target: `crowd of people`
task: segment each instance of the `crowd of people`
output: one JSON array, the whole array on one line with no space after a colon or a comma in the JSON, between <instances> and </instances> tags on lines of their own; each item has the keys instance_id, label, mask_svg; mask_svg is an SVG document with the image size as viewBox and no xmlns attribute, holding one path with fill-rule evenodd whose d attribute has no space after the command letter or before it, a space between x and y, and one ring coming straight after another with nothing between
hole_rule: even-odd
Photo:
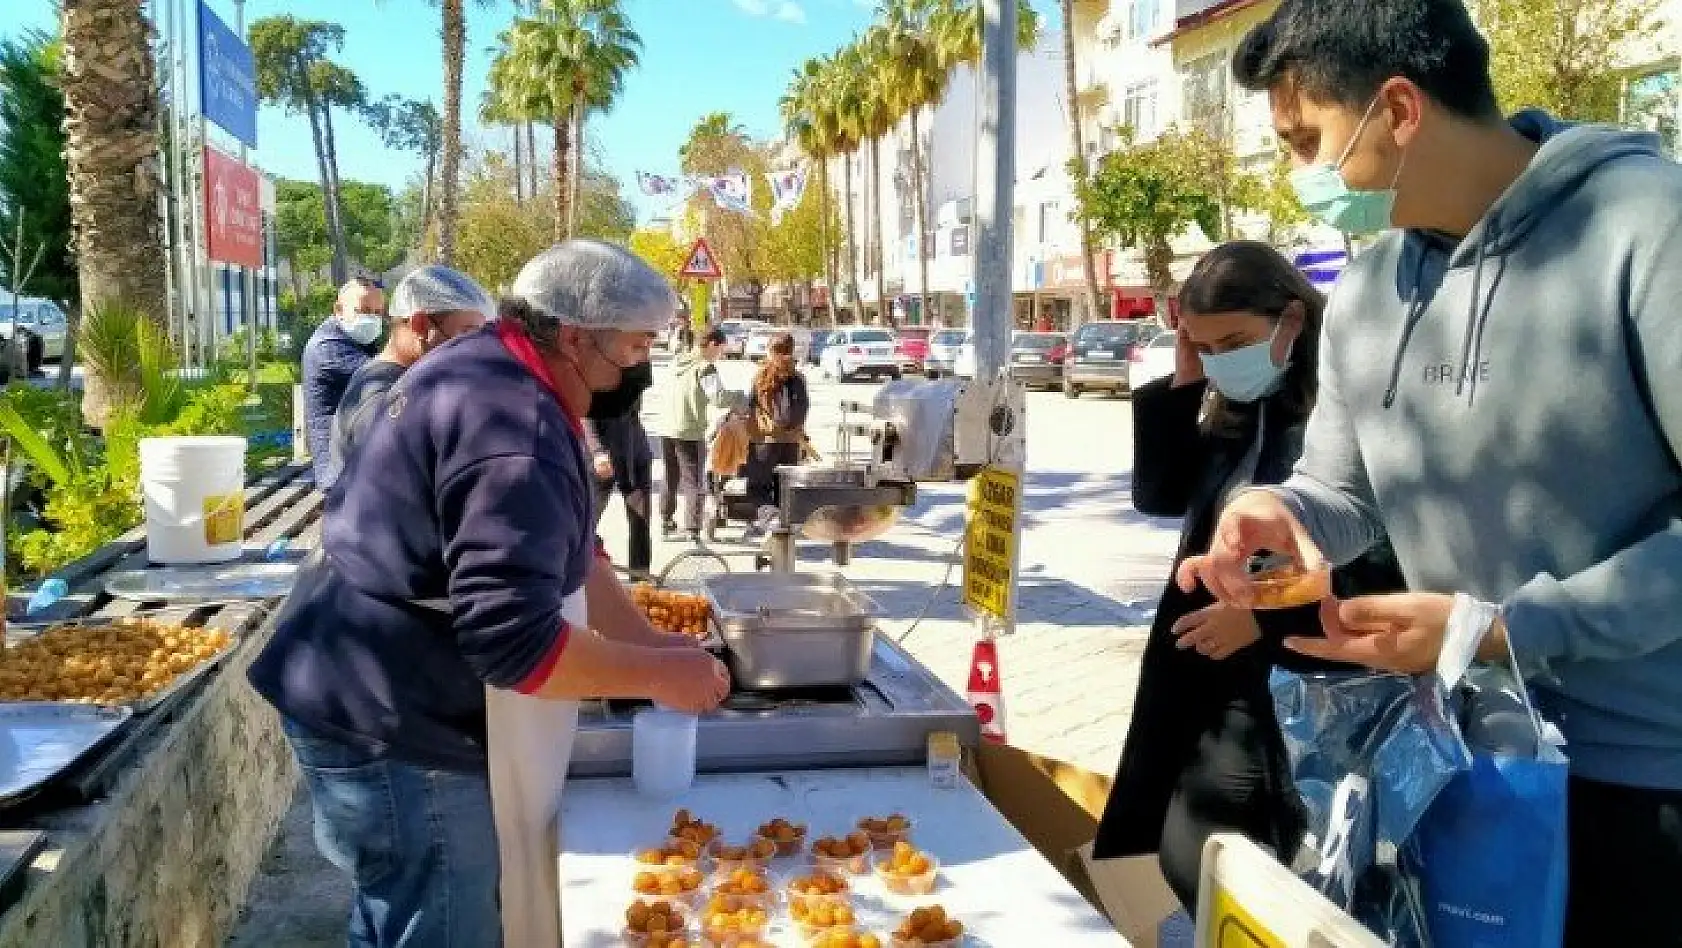
<instances>
[{"instance_id":1,"label":"crowd of people","mask_svg":"<svg viewBox=\"0 0 1682 948\"><path fill-rule=\"evenodd\" d=\"M1288 861L1306 830L1267 685L1274 668L1431 671L1451 625L1474 627L1478 658L1513 662L1570 743L1568 944L1682 945L1682 923L1667 905L1682 876L1682 323L1668 314L1682 294L1682 168L1659 154L1653 136L1497 109L1486 44L1460 0L1285 0L1244 38L1232 62L1235 80L1268 98L1300 202L1326 226L1374 237L1326 299L1273 247L1237 240L1204 254L1178 291L1174 373L1134 391L1134 506L1146 513L1184 518L1179 549L1149 635L1131 727L1094 847L1097 858L1156 853L1179 900L1196 906L1200 852L1212 832L1241 832ZM701 329L673 362L652 433L642 427L651 340L678 311L667 281L625 249L575 240L533 258L500 305L459 272L423 267L394 288L389 320L380 286L353 280L305 352L304 385L310 447L326 500L322 539L249 676L278 710L307 778L323 852L355 881L353 945L555 945L555 817L580 697L639 697L702 713L728 696L727 670L692 642L657 633L631 602L595 536L602 511L618 494L630 525L629 573L648 576L655 497L650 433L659 439L661 533L698 540L706 510L708 428L721 416L739 416L753 434L744 476L755 504L775 504L775 468L801 461L810 400L788 336L774 340L747 393L728 392L717 369L725 336ZM1259 554L1333 568L1333 596L1315 607L1258 613L1251 566Z\"/></svg>"}]
</instances>

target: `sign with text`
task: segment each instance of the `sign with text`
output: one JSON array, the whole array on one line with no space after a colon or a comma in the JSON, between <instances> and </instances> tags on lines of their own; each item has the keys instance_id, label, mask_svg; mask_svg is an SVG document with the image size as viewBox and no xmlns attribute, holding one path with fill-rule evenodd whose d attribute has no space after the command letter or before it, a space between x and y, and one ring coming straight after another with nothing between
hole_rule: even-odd
<instances>
[{"instance_id":1,"label":"sign with text","mask_svg":"<svg viewBox=\"0 0 1682 948\"><path fill-rule=\"evenodd\" d=\"M255 170L209 147L204 152L204 186L207 254L212 260L253 268L262 266L261 178Z\"/></svg>"},{"instance_id":2,"label":"sign with text","mask_svg":"<svg viewBox=\"0 0 1682 948\"><path fill-rule=\"evenodd\" d=\"M1021 504L1020 477L1014 472L988 467L970 481L968 494L964 560L964 601L969 607L1008 623L1013 617Z\"/></svg>"},{"instance_id":3,"label":"sign with text","mask_svg":"<svg viewBox=\"0 0 1682 948\"><path fill-rule=\"evenodd\" d=\"M250 48L201 0L198 5L198 31L201 107L204 117L222 128L250 148L257 148L257 108L258 100L254 61Z\"/></svg>"}]
</instances>

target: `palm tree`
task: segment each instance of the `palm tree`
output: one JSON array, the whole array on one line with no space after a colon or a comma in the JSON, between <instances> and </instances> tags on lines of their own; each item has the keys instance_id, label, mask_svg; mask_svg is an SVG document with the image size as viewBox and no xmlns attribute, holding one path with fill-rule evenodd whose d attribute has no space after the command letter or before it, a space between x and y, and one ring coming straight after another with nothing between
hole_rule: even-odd
<instances>
[{"instance_id":1,"label":"palm tree","mask_svg":"<svg viewBox=\"0 0 1682 948\"><path fill-rule=\"evenodd\" d=\"M866 265L872 268L877 298L877 322L886 323L888 314L882 247L883 222L880 189L881 177L880 140L892 130L896 118L892 110L892 74L888 65L892 52L881 29L874 26L843 51L842 59L848 70L858 77L856 94L850 98L843 120L849 125L855 139L869 145L870 170L866 183Z\"/></svg>"},{"instance_id":2,"label":"palm tree","mask_svg":"<svg viewBox=\"0 0 1682 948\"><path fill-rule=\"evenodd\" d=\"M826 285L833 296L836 285L836 255L829 231L830 219L829 202L831 198L828 169L830 159L834 156L836 143L835 116L826 99L824 63L814 58L795 71L788 90L779 102L779 109L789 136L807 157L816 164L820 202L820 241L823 251Z\"/></svg>"},{"instance_id":3,"label":"palm tree","mask_svg":"<svg viewBox=\"0 0 1682 948\"><path fill-rule=\"evenodd\" d=\"M1073 0L1061 0L1061 10L1064 27L1063 36L1065 100L1069 106L1069 121L1071 152L1070 168L1077 177L1076 184L1088 174L1084 149L1083 132L1079 104L1079 92L1077 76ZM1098 319L1099 298L1092 232L1084 218L1077 217L1085 288L1085 319Z\"/></svg>"},{"instance_id":4,"label":"palm tree","mask_svg":"<svg viewBox=\"0 0 1682 948\"><path fill-rule=\"evenodd\" d=\"M438 258L444 265L453 265L456 230L459 214L459 176L462 152L461 123L462 80L466 41L466 26L463 0L440 0L442 46L444 70L442 163L439 186L438 235L437 249Z\"/></svg>"},{"instance_id":5,"label":"palm tree","mask_svg":"<svg viewBox=\"0 0 1682 948\"><path fill-rule=\"evenodd\" d=\"M514 182L516 205L523 205L525 201L525 152L522 128L525 116L522 112L516 79L513 75L513 61L507 54L506 42L507 32L498 38L504 40L504 45L496 54L491 64L479 112L480 121L488 125L502 125L512 129L513 137Z\"/></svg>"},{"instance_id":6,"label":"palm tree","mask_svg":"<svg viewBox=\"0 0 1682 948\"><path fill-rule=\"evenodd\" d=\"M944 99L949 83L952 65L950 51L940 45L941 35L933 29L933 21L942 6L942 0L887 0L877 13L883 22L889 48L888 67L892 77L893 111L906 116L909 126L913 210L916 228L920 275L920 311L924 321L930 320L929 265L932 248L928 240L927 195L929 184L926 172L920 130L920 116L923 110L934 106Z\"/></svg>"},{"instance_id":7,"label":"palm tree","mask_svg":"<svg viewBox=\"0 0 1682 948\"><path fill-rule=\"evenodd\" d=\"M167 325L166 284L158 181L160 112L150 27L143 4L132 0L60 0L63 47L61 80L66 116L66 155L83 312L120 303L138 308L161 328Z\"/></svg>"},{"instance_id":8,"label":"palm tree","mask_svg":"<svg viewBox=\"0 0 1682 948\"><path fill-rule=\"evenodd\" d=\"M619 0L541 0L534 16L517 20L511 31L510 51L535 92L542 93L555 136L554 167L555 236L558 242L568 236L573 218L574 181L582 167L575 153L585 113L592 108L606 108L616 99L625 73L638 64L641 41L620 8Z\"/></svg>"}]
</instances>

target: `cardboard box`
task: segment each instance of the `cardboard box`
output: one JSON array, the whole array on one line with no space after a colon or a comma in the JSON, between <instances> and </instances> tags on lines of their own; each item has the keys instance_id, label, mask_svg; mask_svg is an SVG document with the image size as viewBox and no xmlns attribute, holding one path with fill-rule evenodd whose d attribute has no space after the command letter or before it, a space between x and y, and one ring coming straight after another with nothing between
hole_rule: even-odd
<instances>
[{"instance_id":1,"label":"cardboard box","mask_svg":"<svg viewBox=\"0 0 1682 948\"><path fill-rule=\"evenodd\" d=\"M1111 786L1111 779L1056 759L1038 756L1010 746L984 744L966 758L966 773L1000 813L1096 908L1108 918L1135 948L1157 948L1160 924L1180 907L1161 875L1154 855L1118 860L1092 860L1091 843Z\"/></svg>"}]
</instances>

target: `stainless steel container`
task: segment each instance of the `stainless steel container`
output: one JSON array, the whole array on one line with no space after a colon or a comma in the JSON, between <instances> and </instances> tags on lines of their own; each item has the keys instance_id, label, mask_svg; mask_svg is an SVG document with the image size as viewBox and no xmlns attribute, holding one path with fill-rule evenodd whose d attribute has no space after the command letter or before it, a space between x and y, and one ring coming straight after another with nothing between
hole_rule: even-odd
<instances>
[{"instance_id":1,"label":"stainless steel container","mask_svg":"<svg viewBox=\"0 0 1682 948\"><path fill-rule=\"evenodd\" d=\"M703 581L727 652L736 686L753 691L857 684L868 676L877 605L838 574L803 573L741 573L709 576Z\"/></svg>"}]
</instances>

